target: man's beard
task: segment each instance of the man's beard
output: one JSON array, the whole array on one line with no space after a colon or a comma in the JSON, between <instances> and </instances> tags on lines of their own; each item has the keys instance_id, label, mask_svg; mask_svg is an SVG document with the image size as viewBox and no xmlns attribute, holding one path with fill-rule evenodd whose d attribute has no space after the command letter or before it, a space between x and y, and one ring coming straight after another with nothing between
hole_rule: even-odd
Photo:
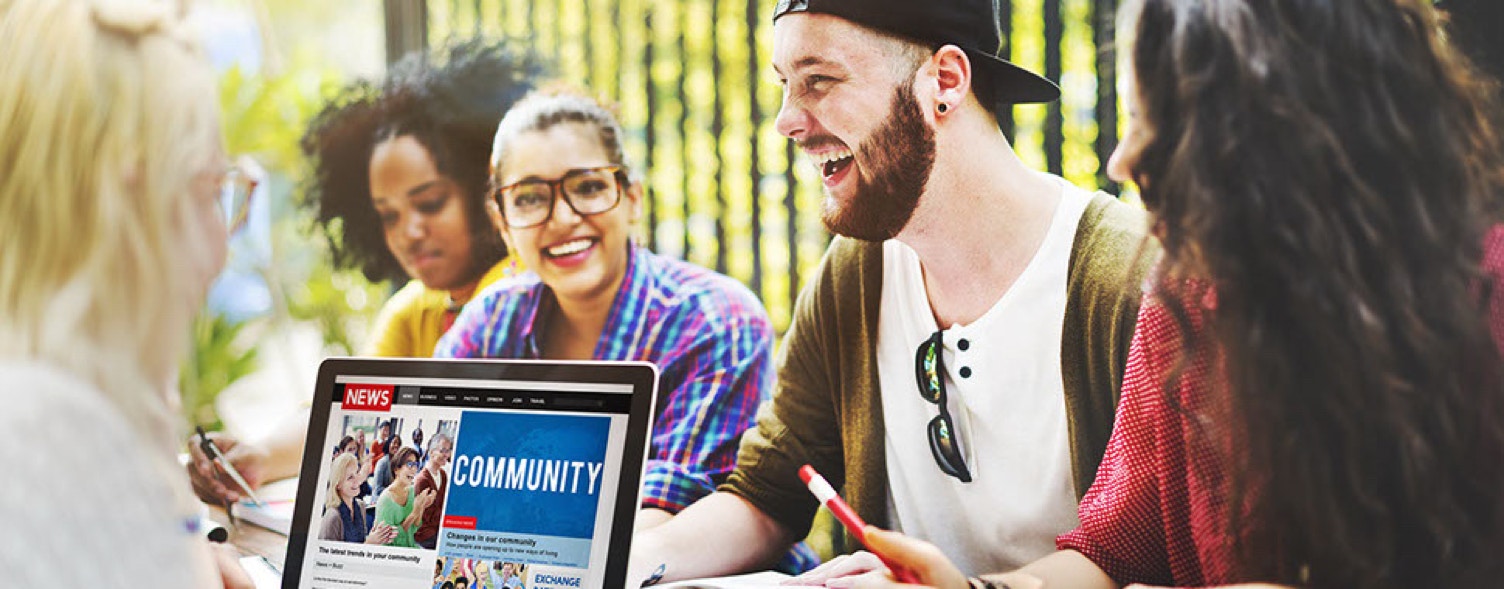
<instances>
[{"instance_id":1,"label":"man's beard","mask_svg":"<svg viewBox=\"0 0 1504 589\"><path fill-rule=\"evenodd\" d=\"M908 84L900 84L895 90L888 120L865 140L853 154L861 156L869 173L866 179L858 174L855 193L850 202L844 205L827 193L821 219L830 232L866 241L882 241L896 236L907 224L917 207L920 196L932 172L935 156L935 132L925 121L919 105Z\"/></svg>"}]
</instances>

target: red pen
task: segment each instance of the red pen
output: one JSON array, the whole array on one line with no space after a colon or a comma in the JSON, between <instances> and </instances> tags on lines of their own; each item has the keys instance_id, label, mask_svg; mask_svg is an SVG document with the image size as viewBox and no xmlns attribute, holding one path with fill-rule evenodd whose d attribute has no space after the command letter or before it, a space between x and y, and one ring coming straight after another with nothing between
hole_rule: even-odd
<instances>
[{"instance_id":1,"label":"red pen","mask_svg":"<svg viewBox=\"0 0 1504 589\"><path fill-rule=\"evenodd\" d=\"M798 471L800 477L806 484L811 492L845 527L860 542L883 562L894 574L898 581L905 583L919 583L919 579L907 569L896 564L870 546L867 542L865 535L866 524L848 504L839 496L831 485L816 471L806 463Z\"/></svg>"}]
</instances>

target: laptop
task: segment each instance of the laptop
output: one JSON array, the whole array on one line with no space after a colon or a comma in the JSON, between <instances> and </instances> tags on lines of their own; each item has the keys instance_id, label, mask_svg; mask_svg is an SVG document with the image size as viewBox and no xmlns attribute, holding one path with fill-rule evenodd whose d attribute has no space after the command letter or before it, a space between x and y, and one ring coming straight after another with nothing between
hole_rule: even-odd
<instances>
[{"instance_id":1,"label":"laptop","mask_svg":"<svg viewBox=\"0 0 1504 589\"><path fill-rule=\"evenodd\" d=\"M644 362L572 362L487 360L331 358L320 366L281 586L285 589L426 589L451 585L503 589L618 589L625 583L629 546L636 516L658 377L655 366ZM399 526L416 502L413 473L427 470L437 460L447 482L430 548L423 546L418 526ZM359 458L342 451L363 435L367 453L384 425L405 447L416 447L420 452L394 451L404 460L387 478L365 473ZM452 452L445 456L435 438L452 439ZM380 495L374 489L389 478L393 480ZM381 533L360 537L368 527Z\"/></svg>"}]
</instances>

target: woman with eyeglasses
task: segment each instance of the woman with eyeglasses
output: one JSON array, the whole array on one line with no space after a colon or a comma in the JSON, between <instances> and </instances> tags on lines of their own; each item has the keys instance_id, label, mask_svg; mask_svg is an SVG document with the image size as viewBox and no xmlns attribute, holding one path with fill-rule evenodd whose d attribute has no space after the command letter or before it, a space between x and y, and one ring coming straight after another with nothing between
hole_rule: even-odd
<instances>
[{"instance_id":1,"label":"woman with eyeglasses","mask_svg":"<svg viewBox=\"0 0 1504 589\"><path fill-rule=\"evenodd\" d=\"M660 370L659 418L654 422L638 529L657 525L714 488L732 470L740 434L753 424L754 412L770 391L772 326L761 303L745 286L723 275L650 252L632 240L632 232L641 215L643 188L624 159L621 126L601 104L580 94L562 91L530 95L508 111L496 132L491 158L493 187L488 209L504 241L529 271L498 283L469 304L436 349L435 356L514 358L641 360L654 362Z\"/></svg>"},{"instance_id":2,"label":"woman with eyeglasses","mask_svg":"<svg viewBox=\"0 0 1504 589\"><path fill-rule=\"evenodd\" d=\"M437 497L434 489L415 493L414 480L420 468L415 449L408 447L399 447L391 457L390 468L393 478L392 484L381 492L376 509L376 522L397 528L395 536L389 543L392 547L420 548L413 535L423 523L423 517L427 507Z\"/></svg>"},{"instance_id":3,"label":"woman with eyeglasses","mask_svg":"<svg viewBox=\"0 0 1504 589\"><path fill-rule=\"evenodd\" d=\"M1504 574L1504 148L1493 119L1499 105L1475 70L1449 45L1430 0L1134 0L1125 4L1120 19L1128 125L1107 170L1115 180L1137 182L1165 252L1137 324L1111 440L1092 487L1079 505L1079 527L1057 538L1059 551L1009 574L969 582L976 586L1113 588L1134 583L1186 587L1259 583L1309 588L1500 587ZM867 535L874 549L918 572L928 586L965 589L969 581L932 546L883 531ZM875 575L845 585L878 588L890 582Z\"/></svg>"},{"instance_id":4,"label":"woman with eyeglasses","mask_svg":"<svg viewBox=\"0 0 1504 589\"><path fill-rule=\"evenodd\" d=\"M0 384L0 429L21 442L0 449L7 480L1 487L0 585L11 587L67 586L188 588L251 585L231 549L211 549L200 526L201 509L176 458L186 433L172 386L187 347L190 327L225 259L229 224L237 211L225 209L237 182L225 153L214 73L173 3L139 0L10 0L0 3Z\"/></svg>"}]
</instances>

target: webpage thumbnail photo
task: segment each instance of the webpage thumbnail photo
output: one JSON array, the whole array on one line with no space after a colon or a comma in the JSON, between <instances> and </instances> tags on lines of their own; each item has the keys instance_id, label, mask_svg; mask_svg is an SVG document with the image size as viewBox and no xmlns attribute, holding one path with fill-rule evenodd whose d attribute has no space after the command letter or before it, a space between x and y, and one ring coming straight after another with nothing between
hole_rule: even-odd
<instances>
[{"instance_id":1,"label":"webpage thumbnail photo","mask_svg":"<svg viewBox=\"0 0 1504 589\"><path fill-rule=\"evenodd\" d=\"M535 586L531 577L533 567L517 562L491 561L453 557L441 557L436 560L432 589L526 589Z\"/></svg>"},{"instance_id":2,"label":"webpage thumbnail photo","mask_svg":"<svg viewBox=\"0 0 1504 589\"><path fill-rule=\"evenodd\" d=\"M459 421L392 417L344 416L339 440L329 449L330 465L318 533L319 540L409 548L435 549L442 507L447 489L447 467L452 456Z\"/></svg>"}]
</instances>

